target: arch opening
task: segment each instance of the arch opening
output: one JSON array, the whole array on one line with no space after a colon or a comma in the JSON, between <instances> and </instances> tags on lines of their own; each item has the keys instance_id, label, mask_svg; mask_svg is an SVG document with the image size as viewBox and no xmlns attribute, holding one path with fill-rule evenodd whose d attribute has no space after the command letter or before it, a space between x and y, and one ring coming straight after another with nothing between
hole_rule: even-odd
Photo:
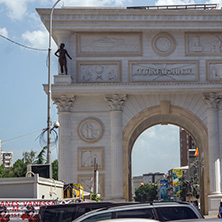
<instances>
[{"instance_id":1,"label":"arch opening","mask_svg":"<svg viewBox=\"0 0 222 222\"><path fill-rule=\"evenodd\" d=\"M178 126L183 128L191 134L195 140L196 144L198 144L199 153L200 177L200 204L202 213L205 214L208 208L209 181L209 167L208 152L207 131L206 127L200 119L191 112L180 107L175 106L171 106L169 114L162 114L160 106L156 106L144 110L137 115L129 121L123 132L123 176L124 174L123 182L124 198L127 200L132 200L132 189L131 185L132 171L132 155L131 157L133 146L139 135L147 129L158 124L170 124Z\"/></svg>"},{"instance_id":2,"label":"arch opening","mask_svg":"<svg viewBox=\"0 0 222 222\"><path fill-rule=\"evenodd\" d=\"M158 124L151 127L142 132L136 140L133 146L131 155L132 169L132 199L138 201L145 201L140 194L140 191L145 184L150 184L157 190L156 197L148 195L146 201L161 200L179 200L191 202L198 206L199 198L197 198L199 194L199 157L196 153L198 147L192 135L182 128L171 124L163 125ZM135 190L139 188L137 191L135 196ZM173 175L179 177L173 178Z\"/></svg>"}]
</instances>

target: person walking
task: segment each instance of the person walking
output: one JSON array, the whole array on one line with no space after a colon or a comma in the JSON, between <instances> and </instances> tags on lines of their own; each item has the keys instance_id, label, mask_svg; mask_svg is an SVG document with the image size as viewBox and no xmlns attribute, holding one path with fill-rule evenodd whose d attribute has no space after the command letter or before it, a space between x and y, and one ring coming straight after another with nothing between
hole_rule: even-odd
<instances>
[{"instance_id":1,"label":"person walking","mask_svg":"<svg viewBox=\"0 0 222 222\"><path fill-rule=\"evenodd\" d=\"M222 202L220 202L219 210L218 214L218 218L222 218Z\"/></svg>"}]
</instances>

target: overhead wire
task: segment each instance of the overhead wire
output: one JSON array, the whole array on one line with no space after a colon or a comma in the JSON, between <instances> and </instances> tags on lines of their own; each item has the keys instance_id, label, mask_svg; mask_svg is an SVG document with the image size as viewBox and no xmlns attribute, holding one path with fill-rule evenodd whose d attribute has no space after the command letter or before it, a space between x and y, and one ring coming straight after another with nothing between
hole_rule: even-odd
<instances>
[{"instance_id":1,"label":"overhead wire","mask_svg":"<svg viewBox=\"0 0 222 222\"><path fill-rule=\"evenodd\" d=\"M6 141L2 142L2 144L5 144L16 141L17 140L30 136L38 133L42 131L42 130L34 132L28 134L13 138Z\"/></svg>"},{"instance_id":2,"label":"overhead wire","mask_svg":"<svg viewBox=\"0 0 222 222\"><path fill-rule=\"evenodd\" d=\"M11 39L4 36L0 34L0 38L1 37L13 43L25 48L32 50L42 51L46 51L49 49L32 48L34 47L27 46L12 40Z\"/></svg>"}]
</instances>

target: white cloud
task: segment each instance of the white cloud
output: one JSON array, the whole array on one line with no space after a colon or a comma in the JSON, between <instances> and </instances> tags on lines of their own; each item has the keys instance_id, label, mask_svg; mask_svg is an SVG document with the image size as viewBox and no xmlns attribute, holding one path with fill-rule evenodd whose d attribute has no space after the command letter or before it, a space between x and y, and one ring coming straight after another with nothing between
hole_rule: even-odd
<instances>
[{"instance_id":1,"label":"white cloud","mask_svg":"<svg viewBox=\"0 0 222 222\"><path fill-rule=\"evenodd\" d=\"M0 28L0 34L3 35L3 36L8 38L8 32L6 28Z\"/></svg>"},{"instance_id":2,"label":"white cloud","mask_svg":"<svg viewBox=\"0 0 222 222\"><path fill-rule=\"evenodd\" d=\"M207 4L215 4L215 3L219 5L219 7L222 7L222 0L217 1L217 2L214 0L210 0L205 3Z\"/></svg>"},{"instance_id":3,"label":"white cloud","mask_svg":"<svg viewBox=\"0 0 222 222\"><path fill-rule=\"evenodd\" d=\"M17 19L21 20L26 13L27 9L27 4L30 2L34 2L34 0L0 0L0 4L5 4L7 7L9 11L7 12L9 13L7 13L9 17L13 19Z\"/></svg>"},{"instance_id":4,"label":"white cloud","mask_svg":"<svg viewBox=\"0 0 222 222\"><path fill-rule=\"evenodd\" d=\"M110 0L112 1L108 0L81 0L83 1L75 0L63 0L61 1L62 5L67 6L121 6L131 2L131 0Z\"/></svg>"},{"instance_id":5,"label":"white cloud","mask_svg":"<svg viewBox=\"0 0 222 222\"><path fill-rule=\"evenodd\" d=\"M36 30L38 31L32 31L34 32L26 31L23 35L22 33L22 38L27 41L28 41L31 47L45 49L43 48L47 49L48 47L48 32L46 31Z\"/></svg>"},{"instance_id":6,"label":"white cloud","mask_svg":"<svg viewBox=\"0 0 222 222\"><path fill-rule=\"evenodd\" d=\"M156 5L182 5L191 4L195 4L195 1L193 0L157 0L155 4Z\"/></svg>"},{"instance_id":7,"label":"white cloud","mask_svg":"<svg viewBox=\"0 0 222 222\"><path fill-rule=\"evenodd\" d=\"M29 32L31 31L26 31L26 32L22 34L22 38L27 42L24 44L33 48L42 49L48 49L49 47L49 35L48 31L36 30L36 31ZM52 51L56 51L58 48L58 47L54 41L53 38L51 44Z\"/></svg>"},{"instance_id":8,"label":"white cloud","mask_svg":"<svg viewBox=\"0 0 222 222\"><path fill-rule=\"evenodd\" d=\"M143 132L137 140L134 145L132 152L132 167L133 175L141 175L145 173L154 172L167 172L168 170L179 166L180 159L179 142L179 128L174 125L156 125Z\"/></svg>"}]
</instances>

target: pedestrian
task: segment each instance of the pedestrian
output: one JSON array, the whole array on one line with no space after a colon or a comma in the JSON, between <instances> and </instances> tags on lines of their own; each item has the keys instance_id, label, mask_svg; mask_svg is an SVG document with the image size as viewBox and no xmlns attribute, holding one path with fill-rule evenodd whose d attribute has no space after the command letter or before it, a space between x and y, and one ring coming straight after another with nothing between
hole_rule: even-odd
<instances>
[{"instance_id":1,"label":"pedestrian","mask_svg":"<svg viewBox=\"0 0 222 222\"><path fill-rule=\"evenodd\" d=\"M55 52L55 56L59 57L59 61L61 73L62 75L65 68L65 72L66 76L68 72L67 69L67 63L66 56L68 56L70 60L71 59L72 59L68 53L66 49L64 49L65 45L64 43L61 43L60 48Z\"/></svg>"},{"instance_id":2,"label":"pedestrian","mask_svg":"<svg viewBox=\"0 0 222 222\"><path fill-rule=\"evenodd\" d=\"M220 202L219 210L218 214L218 218L222 218L222 202Z\"/></svg>"}]
</instances>

